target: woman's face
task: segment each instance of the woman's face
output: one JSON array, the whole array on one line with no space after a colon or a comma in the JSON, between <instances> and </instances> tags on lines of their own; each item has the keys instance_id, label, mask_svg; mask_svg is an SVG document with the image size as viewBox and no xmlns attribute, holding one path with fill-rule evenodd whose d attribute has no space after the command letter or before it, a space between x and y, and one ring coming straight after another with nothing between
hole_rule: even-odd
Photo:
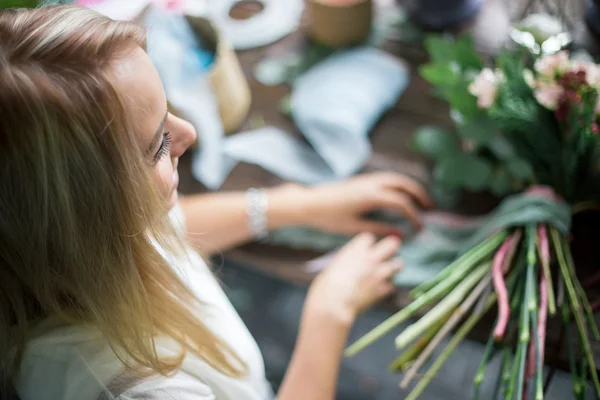
<instances>
[{"instance_id":1,"label":"woman's face","mask_svg":"<svg viewBox=\"0 0 600 400\"><path fill-rule=\"evenodd\" d=\"M196 133L194 127L189 123L168 113L166 97L158 74L147 54L141 48L137 48L115 63L113 72L115 88L124 96L126 109L135 129L139 144L144 151L153 171L157 184L171 207L177 203L177 188L179 179L177 168L179 158L196 139Z\"/></svg>"}]
</instances>

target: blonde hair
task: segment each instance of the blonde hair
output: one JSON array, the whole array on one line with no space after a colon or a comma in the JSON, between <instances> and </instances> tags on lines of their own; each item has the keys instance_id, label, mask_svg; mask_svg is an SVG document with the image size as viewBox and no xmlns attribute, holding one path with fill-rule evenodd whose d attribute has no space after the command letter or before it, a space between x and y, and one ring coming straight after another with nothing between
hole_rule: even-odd
<instances>
[{"instance_id":1,"label":"blonde hair","mask_svg":"<svg viewBox=\"0 0 600 400\"><path fill-rule=\"evenodd\" d=\"M113 62L138 46L145 48L145 32L133 24L115 21L83 8L61 6L27 10L3 10L0 16L0 393L6 393L17 373L27 342L34 334L37 322L53 316L72 324L93 325L101 331L126 366L167 375L180 367L186 352L193 352L215 368L231 376L242 376L247 368L239 357L190 311L202 306L160 254L152 240L174 252L182 248L173 242L164 204L150 176L150 169L128 121L122 99L110 81L108 70ZM181 346L181 355L173 359L160 359L155 346L155 338L162 335L174 338Z\"/></svg>"}]
</instances>

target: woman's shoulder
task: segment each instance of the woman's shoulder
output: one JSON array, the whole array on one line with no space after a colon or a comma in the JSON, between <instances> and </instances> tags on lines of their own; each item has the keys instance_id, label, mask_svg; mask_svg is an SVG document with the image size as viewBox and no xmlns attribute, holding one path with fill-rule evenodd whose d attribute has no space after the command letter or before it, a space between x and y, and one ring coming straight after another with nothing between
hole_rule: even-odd
<instances>
[{"instance_id":1,"label":"woman's shoulder","mask_svg":"<svg viewBox=\"0 0 600 400\"><path fill-rule=\"evenodd\" d=\"M16 388L21 400L147 400L159 398L158 394L167 394L174 398L185 400L210 400L214 398L210 387L182 370L168 377L158 375L146 376L128 371L108 343L99 332L91 328L79 327L64 327L49 331L32 340L28 346L24 356Z\"/></svg>"}]
</instances>

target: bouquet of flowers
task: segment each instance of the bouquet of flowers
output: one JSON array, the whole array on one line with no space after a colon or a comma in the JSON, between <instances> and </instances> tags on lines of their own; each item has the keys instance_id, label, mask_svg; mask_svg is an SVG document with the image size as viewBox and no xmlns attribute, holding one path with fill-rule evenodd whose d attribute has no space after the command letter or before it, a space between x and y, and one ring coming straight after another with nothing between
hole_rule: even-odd
<instances>
[{"instance_id":1,"label":"bouquet of flowers","mask_svg":"<svg viewBox=\"0 0 600 400\"><path fill-rule=\"evenodd\" d=\"M600 336L589 301L578 279L568 240L571 218L576 209L597 204L600 196L600 67L590 61L571 59L566 52L539 56L520 50L507 50L495 59L492 67L485 67L469 38L446 39L434 36L426 41L431 61L420 69L421 74L450 105L456 131L426 126L415 137L416 148L435 160L434 177L437 192L461 190L490 191L499 196L507 196L493 213L465 224L455 224L452 231L466 247L437 276L412 290L413 302L349 347L346 355L353 355L426 307L430 310L396 337L396 348L405 350L390 368L405 371L401 386L407 387L446 336L457 328L455 334L406 399L413 400L419 396L459 343L489 309L497 309L497 317L474 381L476 399L490 360L497 354L502 353L502 367L497 382L496 398L522 400L532 393L536 400L544 398L543 368L548 317L556 316L565 324L567 333L576 332L579 345L566 335L575 395L584 396L590 379L599 398L600 384L590 343Z\"/></svg>"}]
</instances>

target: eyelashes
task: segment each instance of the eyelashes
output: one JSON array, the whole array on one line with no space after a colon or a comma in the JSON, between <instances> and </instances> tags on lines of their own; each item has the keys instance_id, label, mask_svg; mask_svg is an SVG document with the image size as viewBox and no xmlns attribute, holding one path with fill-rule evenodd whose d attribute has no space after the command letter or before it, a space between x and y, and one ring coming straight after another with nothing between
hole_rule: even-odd
<instances>
[{"instance_id":1,"label":"eyelashes","mask_svg":"<svg viewBox=\"0 0 600 400\"><path fill-rule=\"evenodd\" d=\"M154 156L153 159L153 163L157 163L158 162L165 156L169 154L171 147L172 141L172 137L170 133L171 132L167 132L163 134L163 139L161 143L160 147L157 152Z\"/></svg>"}]
</instances>

